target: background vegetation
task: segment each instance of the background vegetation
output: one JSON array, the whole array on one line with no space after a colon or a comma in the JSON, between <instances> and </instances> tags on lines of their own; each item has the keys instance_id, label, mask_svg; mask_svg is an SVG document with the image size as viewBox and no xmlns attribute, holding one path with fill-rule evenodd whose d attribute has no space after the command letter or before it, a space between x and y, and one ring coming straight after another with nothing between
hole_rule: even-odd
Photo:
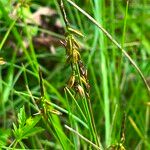
<instances>
[{"instance_id":1,"label":"background vegetation","mask_svg":"<svg viewBox=\"0 0 150 150\"><path fill-rule=\"evenodd\" d=\"M0 145L1 149L93 149L97 149L144 150L150 149L150 125L149 121L150 117L150 93L135 68L116 45L93 23L66 0L64 0L64 5L70 27L81 32L85 37L78 36L73 31L71 33L80 45L79 52L84 65L87 69L90 88L90 104L88 98L82 95L85 91L83 85L77 90L68 87L67 83L71 75L71 67L66 61L67 57L65 48L60 41L64 42L66 29L62 15L57 0L45 0L41 1L35 0L31 1L27 0L1 0L0 3ZM76 4L88 13L112 35L112 39L115 39L125 50L139 67L145 78L146 82L150 85L150 23L150 0L89 0L73 0ZM79 77L79 69L77 72Z\"/></svg>"}]
</instances>

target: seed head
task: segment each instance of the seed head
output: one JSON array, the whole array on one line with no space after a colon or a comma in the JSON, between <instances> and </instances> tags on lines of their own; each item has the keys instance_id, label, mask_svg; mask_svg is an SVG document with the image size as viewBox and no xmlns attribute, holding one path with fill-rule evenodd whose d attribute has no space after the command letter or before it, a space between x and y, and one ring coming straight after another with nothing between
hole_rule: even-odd
<instances>
[{"instance_id":1,"label":"seed head","mask_svg":"<svg viewBox=\"0 0 150 150\"><path fill-rule=\"evenodd\" d=\"M69 80L68 83L68 87L71 88L72 88L75 82L75 75L72 75Z\"/></svg>"}]
</instances>

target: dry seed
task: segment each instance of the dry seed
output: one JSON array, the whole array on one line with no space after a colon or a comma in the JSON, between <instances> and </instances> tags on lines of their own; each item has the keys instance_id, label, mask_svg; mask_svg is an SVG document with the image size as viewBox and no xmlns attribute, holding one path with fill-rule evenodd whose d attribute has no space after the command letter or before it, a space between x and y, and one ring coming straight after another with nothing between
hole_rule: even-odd
<instances>
[{"instance_id":1,"label":"dry seed","mask_svg":"<svg viewBox=\"0 0 150 150\"><path fill-rule=\"evenodd\" d=\"M80 54L75 48L73 51L73 63L77 63L80 58Z\"/></svg>"},{"instance_id":2,"label":"dry seed","mask_svg":"<svg viewBox=\"0 0 150 150\"><path fill-rule=\"evenodd\" d=\"M71 88L72 88L75 82L75 75L72 75L69 80L68 83L68 87Z\"/></svg>"},{"instance_id":3,"label":"dry seed","mask_svg":"<svg viewBox=\"0 0 150 150\"><path fill-rule=\"evenodd\" d=\"M84 89L82 88L83 87L78 84L76 87L76 89L82 97L83 95L84 97Z\"/></svg>"},{"instance_id":4,"label":"dry seed","mask_svg":"<svg viewBox=\"0 0 150 150\"><path fill-rule=\"evenodd\" d=\"M86 78L87 80L87 70L83 64L84 63L80 60L78 64L79 66L80 74Z\"/></svg>"},{"instance_id":5,"label":"dry seed","mask_svg":"<svg viewBox=\"0 0 150 150\"><path fill-rule=\"evenodd\" d=\"M2 57L0 57L0 65L2 65L6 64L6 63Z\"/></svg>"},{"instance_id":6,"label":"dry seed","mask_svg":"<svg viewBox=\"0 0 150 150\"><path fill-rule=\"evenodd\" d=\"M49 112L50 112L57 115L61 115L63 114L59 111L54 109L53 110L49 110Z\"/></svg>"}]
</instances>

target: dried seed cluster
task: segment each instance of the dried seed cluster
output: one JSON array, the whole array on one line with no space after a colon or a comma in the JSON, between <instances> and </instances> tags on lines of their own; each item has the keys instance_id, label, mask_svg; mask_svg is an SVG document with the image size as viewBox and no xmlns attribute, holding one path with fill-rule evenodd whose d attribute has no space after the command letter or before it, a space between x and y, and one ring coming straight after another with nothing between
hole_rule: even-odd
<instances>
[{"instance_id":1,"label":"dried seed cluster","mask_svg":"<svg viewBox=\"0 0 150 150\"><path fill-rule=\"evenodd\" d=\"M87 70L84 65L81 58L80 51L79 53L80 46L76 39L75 40L74 34L81 36L83 36L80 32L69 27L68 26L65 40L65 43L62 44L65 46L67 59L67 63L69 63L71 67L72 73L69 79L67 86L70 88L74 88L76 92L77 92L82 96L84 96L84 94L88 95L90 86L89 85L87 77Z\"/></svg>"}]
</instances>

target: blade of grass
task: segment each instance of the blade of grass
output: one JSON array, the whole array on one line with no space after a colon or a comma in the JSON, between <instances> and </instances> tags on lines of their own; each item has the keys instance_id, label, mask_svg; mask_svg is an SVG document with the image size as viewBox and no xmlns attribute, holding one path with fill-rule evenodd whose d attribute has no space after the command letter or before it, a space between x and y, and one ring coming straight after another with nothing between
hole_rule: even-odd
<instances>
[{"instance_id":1,"label":"blade of grass","mask_svg":"<svg viewBox=\"0 0 150 150\"><path fill-rule=\"evenodd\" d=\"M102 73L102 80L103 92L104 104L104 108L105 124L105 138L106 148L110 143L110 116L109 95L108 80L107 76L108 76L107 70L106 59L107 55L105 51L106 51L106 46L104 37L101 31L100 30L99 37L100 37L98 42L100 49L99 48L100 59L98 59L102 61L100 61ZM95 6L95 16L99 23L103 24L103 8L105 7L104 5L104 1L100 1L94 0Z\"/></svg>"},{"instance_id":2,"label":"blade of grass","mask_svg":"<svg viewBox=\"0 0 150 150\"><path fill-rule=\"evenodd\" d=\"M149 106L146 106L146 110L145 121L145 135L147 139L148 137L148 132L150 124L150 120L149 113L150 115L150 110Z\"/></svg>"},{"instance_id":3,"label":"blade of grass","mask_svg":"<svg viewBox=\"0 0 150 150\"><path fill-rule=\"evenodd\" d=\"M79 110L81 114L85 121L87 121L87 120L81 108L76 100L69 89L66 87L65 89L66 93L67 91L68 93L71 97L73 101L74 101L77 106L77 107Z\"/></svg>"},{"instance_id":4,"label":"blade of grass","mask_svg":"<svg viewBox=\"0 0 150 150\"><path fill-rule=\"evenodd\" d=\"M131 124L136 132L143 141L144 142L146 146L150 148L150 143L145 139L144 135L143 135L138 127L130 115L128 118Z\"/></svg>"},{"instance_id":5,"label":"blade of grass","mask_svg":"<svg viewBox=\"0 0 150 150\"><path fill-rule=\"evenodd\" d=\"M5 105L6 103L9 99L10 93L13 87L13 83L14 73L14 69L13 65L16 59L16 50L13 54L11 64L8 70L7 74L6 79L5 79L8 84L8 86L4 86L3 88L3 92L1 96L2 96L2 102L1 100L2 106L2 112L4 112L3 118L4 116L3 120L4 118L4 128L6 126L5 122L6 120L6 116Z\"/></svg>"},{"instance_id":6,"label":"blade of grass","mask_svg":"<svg viewBox=\"0 0 150 150\"><path fill-rule=\"evenodd\" d=\"M75 128L74 127L76 123L72 116L70 115L72 111L73 113L74 108L74 105L69 103L68 98L67 91L68 90L70 90L66 87L64 90L65 91L65 95L68 107L69 123L70 121L71 127ZM71 138L72 137L74 144L74 149L77 150L79 149L79 145L78 147L79 143L79 139L78 136L73 136L72 134ZM69 92L71 91L68 91L68 93ZM73 98L74 100L74 97Z\"/></svg>"},{"instance_id":7,"label":"blade of grass","mask_svg":"<svg viewBox=\"0 0 150 150\"><path fill-rule=\"evenodd\" d=\"M113 142L112 133L113 135L113 130L115 127L115 125L117 118L118 105L116 104L114 113L113 113L111 126L110 127L110 131L111 141L109 142ZM114 140L115 140L115 139L114 138Z\"/></svg>"},{"instance_id":8,"label":"blade of grass","mask_svg":"<svg viewBox=\"0 0 150 150\"><path fill-rule=\"evenodd\" d=\"M124 22L123 28L122 41L122 45L121 43L122 48L124 48L125 38L126 31L127 23L128 9L129 4L129 0L127 0L125 13Z\"/></svg>"},{"instance_id":9,"label":"blade of grass","mask_svg":"<svg viewBox=\"0 0 150 150\"><path fill-rule=\"evenodd\" d=\"M7 30L7 31L0 44L0 51L1 51L3 46L9 35L16 22L18 18L16 18L10 25L8 29Z\"/></svg>"},{"instance_id":10,"label":"blade of grass","mask_svg":"<svg viewBox=\"0 0 150 150\"><path fill-rule=\"evenodd\" d=\"M56 135L56 136L62 147L62 149L67 150L71 149L72 146L73 148L73 144L67 136L63 130L58 118L56 116L49 114L48 117L49 115L49 120L51 124L53 130L52 133L53 131Z\"/></svg>"},{"instance_id":11,"label":"blade of grass","mask_svg":"<svg viewBox=\"0 0 150 150\"><path fill-rule=\"evenodd\" d=\"M126 62L124 63L124 67L123 66L123 55L121 55L120 60L120 64L118 66L118 72L119 82L121 82L120 86L117 87L119 87L118 92L120 90L119 94L120 93L121 93L122 88L123 90L123 86L122 86L124 81L126 77L125 73L128 67L128 62ZM126 4L126 8L124 17L123 30L122 36L122 40L121 45L123 49L124 47L125 42L126 32L127 24L128 14L129 0L127 0ZM125 69L123 71L122 68L123 68ZM123 74L123 78L122 75L121 74Z\"/></svg>"}]
</instances>

